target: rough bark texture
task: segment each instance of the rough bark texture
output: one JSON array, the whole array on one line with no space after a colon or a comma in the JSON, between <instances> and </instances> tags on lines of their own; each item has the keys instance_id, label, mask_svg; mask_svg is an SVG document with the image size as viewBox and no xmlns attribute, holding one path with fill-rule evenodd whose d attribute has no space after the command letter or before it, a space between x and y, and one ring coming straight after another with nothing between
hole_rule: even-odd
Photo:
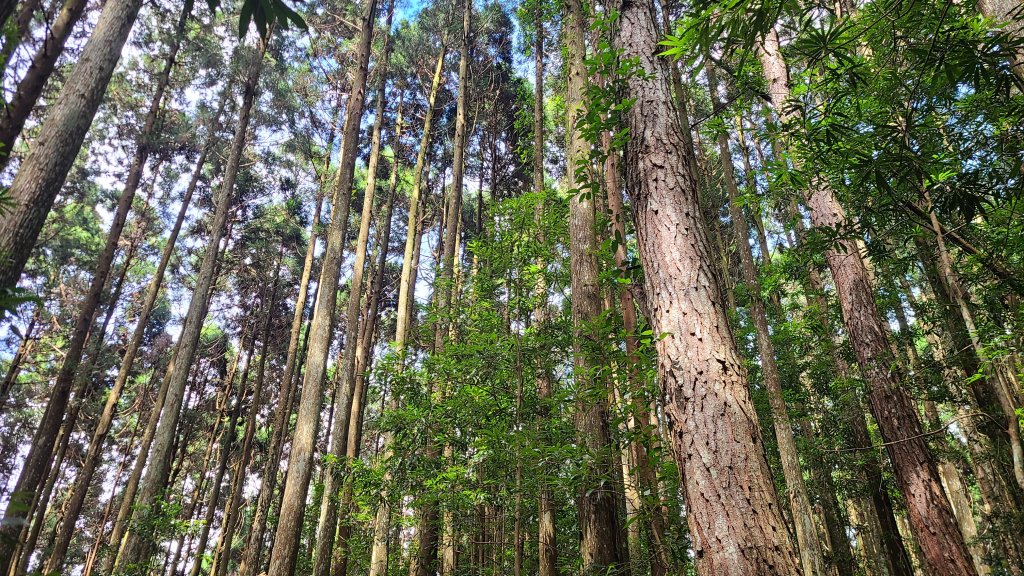
<instances>
[{"instance_id":1,"label":"rough bark texture","mask_svg":"<svg viewBox=\"0 0 1024 576\"><path fill-rule=\"evenodd\" d=\"M289 576L294 570L307 494L312 471L314 446L319 424L319 414L330 346L340 270L344 254L344 239L352 193L352 184L359 143L359 130L364 106L373 27L376 13L377 0L368 0L363 10L357 45L356 60L342 137L343 145L336 187L332 203L332 219L327 235L327 244L318 289L318 296L310 329L309 344L296 428L292 443L281 508L268 572L270 576ZM352 394L350 386L338 390L333 429L335 442L347 431Z\"/></svg>"},{"instance_id":2,"label":"rough bark texture","mask_svg":"<svg viewBox=\"0 0 1024 576\"><path fill-rule=\"evenodd\" d=\"M81 147L141 6L143 0L112 0L105 5L95 28L78 61L46 118L29 154L19 168L9 192L13 204L0 221L0 288L13 288L16 284L48 214Z\"/></svg>"},{"instance_id":3,"label":"rough bark texture","mask_svg":"<svg viewBox=\"0 0 1024 576\"><path fill-rule=\"evenodd\" d=\"M874 301L871 280L855 241L843 240L839 248L830 248L825 255L833 277L844 321L863 376L868 384L870 405L887 447L901 491L906 495L909 520L930 570L951 575L976 575L970 555L959 532L953 512L944 494L936 466L926 443L913 401L903 387L905 375L890 346L885 323ZM762 42L759 51L773 105L784 121L790 119L786 108L789 97L789 80L785 62L782 58L777 33L771 29ZM813 226L834 229L846 224L846 216L828 182L817 177L808 193L807 204Z\"/></svg>"},{"instance_id":4,"label":"rough bark texture","mask_svg":"<svg viewBox=\"0 0 1024 576\"><path fill-rule=\"evenodd\" d=\"M617 44L625 58L637 58L647 76L628 78L628 96L637 100L626 115L631 137L626 149L627 186L633 193L638 243L654 332L663 336L657 343L659 374L677 462L685 483L688 518L699 575L799 575L796 550L786 529L764 453L758 425L741 362L730 331L714 259L689 166L688 155L674 109L664 62L657 57L659 36L651 3L630 0L623 3Z\"/></svg>"}]
</instances>

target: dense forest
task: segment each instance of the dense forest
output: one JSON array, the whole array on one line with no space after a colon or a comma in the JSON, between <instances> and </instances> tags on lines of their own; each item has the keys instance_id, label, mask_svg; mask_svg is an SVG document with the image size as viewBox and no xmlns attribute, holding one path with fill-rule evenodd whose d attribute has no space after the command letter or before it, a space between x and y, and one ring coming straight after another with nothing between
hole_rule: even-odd
<instances>
[{"instance_id":1,"label":"dense forest","mask_svg":"<svg viewBox=\"0 0 1024 576\"><path fill-rule=\"evenodd\" d=\"M367 0L0 0L0 576L31 574L194 576L669 576L1024 576L1024 4L1012 0Z\"/></svg>"}]
</instances>

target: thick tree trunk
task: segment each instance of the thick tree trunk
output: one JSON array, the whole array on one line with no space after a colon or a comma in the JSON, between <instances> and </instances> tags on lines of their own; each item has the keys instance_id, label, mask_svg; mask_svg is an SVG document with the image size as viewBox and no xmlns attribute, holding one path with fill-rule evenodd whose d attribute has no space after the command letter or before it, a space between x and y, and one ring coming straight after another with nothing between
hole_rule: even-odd
<instances>
[{"instance_id":1,"label":"thick tree trunk","mask_svg":"<svg viewBox=\"0 0 1024 576\"><path fill-rule=\"evenodd\" d=\"M0 169L7 165L13 147L63 52L65 44L76 24L83 14L88 3L87 0L66 0L49 28L42 44L36 52L28 69L16 88L13 96L6 103L0 116Z\"/></svg>"},{"instance_id":2,"label":"thick tree trunk","mask_svg":"<svg viewBox=\"0 0 1024 576\"><path fill-rule=\"evenodd\" d=\"M202 327L208 311L208 304L218 266L222 240L234 194L234 186L245 147L250 119L267 46L266 41L261 41L257 53L252 56L243 90L243 98L223 180L216 196L214 213L205 253L199 269L185 321L174 357L165 377L169 384L168 392L154 439L146 474L140 485L135 514L149 514L162 506L157 497L165 486L170 472L172 444L179 419L190 366L194 360ZM116 566L134 565L148 560L153 549L152 535L129 528L119 553Z\"/></svg>"},{"instance_id":3,"label":"thick tree trunk","mask_svg":"<svg viewBox=\"0 0 1024 576\"><path fill-rule=\"evenodd\" d=\"M141 6L143 0L114 0L106 3L92 34L74 68L46 118L30 153L20 166L9 191L13 205L0 221L0 288L15 288L40 231L84 140ZM4 560L5 555L0 549L0 568L6 567L9 561ZM66 397L69 391L54 389L53 395ZM39 482L27 477L24 486L33 487ZM39 438L41 445L47 445L46 438ZM56 430L57 423L45 429ZM58 421L55 416L47 424Z\"/></svg>"},{"instance_id":4,"label":"thick tree trunk","mask_svg":"<svg viewBox=\"0 0 1024 576\"><path fill-rule=\"evenodd\" d=\"M327 235L327 244L318 289L318 296L310 329L307 363L299 404L298 417L290 454L288 470L283 487L283 498L268 572L270 576L288 576L294 571L308 489L312 472L313 452L319 421L321 398L330 348L340 269L344 254L344 238L347 227L355 165L360 140L359 131L364 108L371 44L377 4L376 0L367 0L362 16L356 51L356 63L342 136L343 145L336 187L332 201L332 219ZM340 441L347 430L352 394L350 386L338 390L335 407L335 419L332 432L332 442ZM334 501L334 491L328 491L329 504ZM330 523L332 542L334 523ZM329 557L322 560L329 566ZM345 342L348 347L355 342ZM349 297L359 298L357 293Z\"/></svg>"},{"instance_id":5,"label":"thick tree trunk","mask_svg":"<svg viewBox=\"0 0 1024 576\"><path fill-rule=\"evenodd\" d=\"M754 325L763 381L767 393L797 541L804 576L823 576L826 570L813 515L794 436L783 394L781 377L768 324L767 314L749 241L750 231L740 202L728 136L724 130L719 130L717 136L725 186L728 194L729 210L740 258L742 275L747 291L751 318ZM725 107L719 100L717 77L714 67L709 64L706 69L713 106L718 112Z\"/></svg>"},{"instance_id":6,"label":"thick tree trunk","mask_svg":"<svg viewBox=\"0 0 1024 576\"><path fill-rule=\"evenodd\" d=\"M639 247L654 332L665 336L658 340L659 373L677 461L685 484L688 516L699 575L797 575L799 571L796 552L787 531L767 463L742 364L731 333L711 249L689 165L688 154L675 113L664 62L657 58L659 35L651 3L631 0L623 2L617 43L625 58L636 58L646 75L629 77L627 95L636 100L625 117L632 137L626 148L627 186L633 193Z\"/></svg>"}]
</instances>

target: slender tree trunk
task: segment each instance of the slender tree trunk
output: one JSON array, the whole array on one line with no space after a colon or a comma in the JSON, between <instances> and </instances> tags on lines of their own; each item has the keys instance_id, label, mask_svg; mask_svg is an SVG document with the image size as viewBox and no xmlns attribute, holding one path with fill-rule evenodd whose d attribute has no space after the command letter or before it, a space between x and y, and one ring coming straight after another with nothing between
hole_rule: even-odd
<instances>
[{"instance_id":1,"label":"slender tree trunk","mask_svg":"<svg viewBox=\"0 0 1024 576\"><path fill-rule=\"evenodd\" d=\"M74 68L45 120L31 152L22 163L9 189L9 194L13 204L0 220L0 288L13 288L16 284L48 214L81 147L141 6L143 0L113 0L106 3L92 34ZM57 414L46 420L41 428L50 431L38 439L40 447L51 445L61 415ZM33 466L25 466L30 473L20 485L31 491L39 482L33 475L39 467L33 462ZM3 544L0 554L0 569L9 566L9 544ZM54 388L53 396L66 398L70 390ZM24 492L13 496L20 501L26 498ZM3 526L12 526L6 520Z\"/></svg>"},{"instance_id":2,"label":"slender tree trunk","mask_svg":"<svg viewBox=\"0 0 1024 576\"><path fill-rule=\"evenodd\" d=\"M236 367L238 360L245 354L245 364L238 384L235 402L228 411L228 419L220 437L217 467L210 488L205 513L199 534L197 547L192 559L192 565L189 572L190 576L199 576L202 571L203 560L216 514L220 510L219 505L224 479L235 443L237 425L248 390L247 383L257 336L253 334L249 339L248 346L243 345L244 350L239 350L236 359ZM227 386L231 388L235 384L229 379ZM222 522L221 531L225 527Z\"/></svg>"},{"instance_id":3,"label":"slender tree trunk","mask_svg":"<svg viewBox=\"0 0 1024 576\"><path fill-rule=\"evenodd\" d=\"M383 576L387 573L391 507L390 502L389 486L392 480L389 470L383 477L383 486L372 530L372 540L368 576ZM375 318L379 304L379 299L390 241L392 226L392 214L397 188L399 167L398 162L399 157L396 152L391 170L387 200L388 205L385 211L385 227L381 239L380 253L378 257L378 269L374 279L374 285L371 292L374 302L371 306L371 317ZM390 457L392 448L390 438L384 437L385 454L379 460L385 463ZM386 406L388 410L397 409L396 396L392 395ZM400 116L396 122L396 134L403 128ZM396 136L395 143L400 140Z\"/></svg>"},{"instance_id":4,"label":"slender tree trunk","mask_svg":"<svg viewBox=\"0 0 1024 576\"><path fill-rule=\"evenodd\" d=\"M224 519L210 572L210 576L224 576L231 559L231 551L238 520L238 514L247 471L251 456L256 424L262 405L267 356L273 313L277 300L284 245L282 242L275 266L274 279L272 283L271 296L265 312L264 324L261 336L260 358L254 383L251 404L248 412L240 450L233 470L229 501Z\"/></svg>"},{"instance_id":5,"label":"slender tree trunk","mask_svg":"<svg viewBox=\"0 0 1024 576\"><path fill-rule=\"evenodd\" d=\"M797 448L782 390L782 382L768 325L766 308L761 296L758 273L749 242L749 228L740 202L728 136L724 129L717 133L720 157L723 165L723 177L728 195L730 216L740 257L742 274L747 290L751 317L754 325L762 375L771 410L772 418L790 505L803 572L804 576L823 576L826 570ZM713 66L708 65L706 69L714 108L720 112L725 107L719 100L717 77Z\"/></svg>"},{"instance_id":6,"label":"slender tree trunk","mask_svg":"<svg viewBox=\"0 0 1024 576\"><path fill-rule=\"evenodd\" d=\"M459 229L461 224L463 187L467 136L466 119L467 93L469 89L470 31L472 12L472 0L465 0L463 4L463 27L460 45L460 62L458 76L458 92L453 149L452 182L446 208L446 214L440 261L440 273L435 282L436 307L440 315L434 326L434 354L443 354L445 334L449 331L451 308L457 296L453 285ZM416 555L410 566L409 576L433 576L437 568L439 538L437 500L429 497L422 499L416 530ZM439 451L433 439L433 434L429 434L423 457L430 460L437 459ZM430 397L446 392L432 380ZM445 524L445 540L452 540L451 525ZM454 567L450 565L441 566L443 574L449 574ZM453 555L448 554L449 560L454 561Z\"/></svg>"},{"instance_id":7,"label":"slender tree trunk","mask_svg":"<svg viewBox=\"0 0 1024 576\"><path fill-rule=\"evenodd\" d=\"M127 380L136 353L139 347L169 259L195 186L190 184L183 199L181 209L161 258L156 274L148 289L142 312L126 351L113 388L108 397L92 438L86 457L78 474L69 501L67 512L59 530L44 572L59 572L62 566L95 471L102 458L102 448L113 421L119 399ZM187 20L191 11L192 1L188 0L180 15L173 40L162 71L157 80L157 87L136 146L136 152L130 168L114 220L116 226L119 221L122 226L142 176L150 150L149 142L152 138L162 107L164 94L170 81L170 72L173 67ZM121 230L112 228L106 246L116 249ZM199 168L193 177L195 181L204 162L208 147L204 147L198 164ZM103 336L103 330L94 337L99 343Z\"/></svg>"},{"instance_id":8,"label":"slender tree trunk","mask_svg":"<svg viewBox=\"0 0 1024 576\"><path fill-rule=\"evenodd\" d=\"M875 305L871 280L854 241L845 240L843 250L829 249L826 256L836 287L845 324L863 374L868 383L871 408L884 438L900 489L907 498L908 517L930 570L952 575L972 576L976 574L970 555L958 530L953 512L943 492L937 468L924 438L914 404L903 386L904 375L894 356L888 340L884 321ZM759 49L773 104L784 122L792 118L785 108L789 95L788 72L780 51L777 33L771 29ZM846 216L827 181L816 177L806 200L813 226L835 228L846 223Z\"/></svg>"},{"instance_id":9,"label":"slender tree trunk","mask_svg":"<svg viewBox=\"0 0 1024 576\"><path fill-rule=\"evenodd\" d=\"M390 30L394 9L394 1L390 0L387 12L383 53L376 70L379 80L375 122L372 129L371 144L366 184L358 234L347 310L342 359L339 366L338 403L335 407L335 419L332 427L330 452L336 459L333 464L329 464L324 485L324 494L326 505L316 540L314 576L327 576L331 566L333 549L339 563L344 553L344 546L333 547L338 523L338 493L344 482L343 475L346 465L346 453L355 382L354 373L359 327L360 305L370 225L373 214L373 206L380 152L388 62L391 48ZM368 63L372 31L372 20L375 16L371 9L369 19L365 24L366 59Z\"/></svg>"},{"instance_id":10,"label":"slender tree trunk","mask_svg":"<svg viewBox=\"0 0 1024 576\"><path fill-rule=\"evenodd\" d=\"M420 213L420 194L429 146L437 96L441 85L444 62L448 46L443 42L438 54L426 107L420 143L415 166L413 170L413 182L409 200L407 233L403 259L403 265L401 274L397 307L398 313L396 331L395 349L399 352L403 351L409 334L411 322L410 313L414 306L414 281L415 267L409 263L418 262L418 257L414 258L414 253L419 249L417 233Z\"/></svg>"},{"instance_id":11,"label":"slender tree trunk","mask_svg":"<svg viewBox=\"0 0 1024 576\"><path fill-rule=\"evenodd\" d=\"M651 3L629 0L623 4L617 41L624 58L637 58L646 75L629 77L627 95L636 101L625 116L632 137L626 148L627 186L633 193L638 242L654 332L665 336L657 341L660 381L666 397L665 411L669 418L677 462L685 484L689 526L694 542L697 572L702 575L798 575L797 553L785 526L767 462L744 370L729 327L719 280L689 165L688 154L675 116L665 63L657 57L659 36Z\"/></svg>"},{"instance_id":12,"label":"slender tree trunk","mask_svg":"<svg viewBox=\"0 0 1024 576\"><path fill-rule=\"evenodd\" d=\"M544 122L544 43L545 37L543 4L537 3L535 10L535 43L534 48L535 66L534 121L533 192L538 196L535 211L535 224L541 226L544 210L545 187L544 176L545 145ZM538 490L538 576L558 576L555 506L553 500L553 493L542 467L539 467ZM541 428L549 418L549 405L552 395L551 380L547 366L539 366L536 372L536 384L539 401L538 418ZM536 289L536 302L533 314L535 329L542 330L547 318L548 297L546 281L541 273ZM542 431L537 437L542 446L546 444L547 437ZM546 269L545 261L538 260L538 269Z\"/></svg>"},{"instance_id":13,"label":"slender tree trunk","mask_svg":"<svg viewBox=\"0 0 1024 576\"><path fill-rule=\"evenodd\" d=\"M301 533L302 521L312 469L312 454L318 427L321 398L331 340L339 275L344 253L344 239L352 193L351 189L359 143L359 129L364 107L371 43L377 5L376 0L366 0L357 45L355 72L348 101L337 184L332 202L332 220L327 235L327 246L318 288L318 296L311 325L310 345L299 407L298 419L290 453L288 470L283 488L284 494L270 562L269 576L287 576L293 572ZM349 386L338 391L335 407L332 441L338 442L347 430L352 394ZM328 546L317 550L330 550L333 543L333 526L332 521ZM334 489L324 494L336 508ZM321 559L318 554L317 565L324 561L329 568L329 556ZM321 573L318 565L313 572L325 575L326 567ZM345 346L352 346L355 342L346 342ZM358 293L350 296L359 299ZM340 450L331 450L336 455Z\"/></svg>"},{"instance_id":14,"label":"slender tree trunk","mask_svg":"<svg viewBox=\"0 0 1024 576\"><path fill-rule=\"evenodd\" d=\"M577 501L581 534L580 552L583 574L628 574L628 564L623 556L623 523L618 514L615 492L607 480L615 475L610 451L612 447L607 410L608 382L596 373L601 342L592 325L600 317L602 305L597 266L597 247L593 196L583 192L586 166L589 162L588 146L576 123L583 113L586 76L584 32L589 26L580 0L570 0L566 5L562 32L567 52L568 85L566 103L566 160L567 166L566 185L570 195L569 225L574 355L574 376L579 392L574 419L579 443L587 452L584 476L578 490Z\"/></svg>"},{"instance_id":15,"label":"slender tree trunk","mask_svg":"<svg viewBox=\"0 0 1024 576\"><path fill-rule=\"evenodd\" d=\"M321 225L322 198L318 197L315 204L312 222L290 330L289 343L286 355L286 364L281 380L268 457L263 470L260 490L248 540L238 572L240 576L255 576L260 565L271 502L275 489L297 383L295 377L300 360L299 343L308 296L310 280L313 274L313 267L318 235ZM336 121L332 124L328 144L328 151L334 148ZM342 98L340 91L335 102L335 121L340 113ZM325 165L324 174L329 173L331 156L329 152L324 159Z\"/></svg>"},{"instance_id":16,"label":"slender tree trunk","mask_svg":"<svg viewBox=\"0 0 1024 576\"><path fill-rule=\"evenodd\" d=\"M0 385L0 412L4 409L14 385L20 373L22 365L31 353L36 339L35 330L39 323L43 307L37 305L22 336L17 350L8 365L3 381Z\"/></svg>"},{"instance_id":17,"label":"slender tree trunk","mask_svg":"<svg viewBox=\"0 0 1024 576\"><path fill-rule=\"evenodd\" d=\"M167 398L161 414L150 455L150 464L140 486L136 504L137 514L151 514L163 505L158 499L160 492L164 489L170 470L171 447L181 412L183 394L187 383L188 369L194 359L202 327L208 311L208 304L218 266L222 240L234 194L234 186L245 147L252 108L255 102L259 79L268 41L260 41L259 46L250 63L243 89L243 97L236 128L225 170L224 177L215 199L215 210L205 253L200 266L185 321L174 357L165 377L169 384ZM152 549L151 534L129 529L119 553L116 566L136 565L149 559Z\"/></svg>"}]
</instances>

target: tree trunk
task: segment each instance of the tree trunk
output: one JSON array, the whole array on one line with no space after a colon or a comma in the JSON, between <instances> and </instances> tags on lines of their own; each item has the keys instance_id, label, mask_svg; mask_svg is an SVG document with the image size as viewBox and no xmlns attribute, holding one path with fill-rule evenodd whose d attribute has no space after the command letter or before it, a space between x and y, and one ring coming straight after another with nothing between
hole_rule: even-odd
<instances>
[{"instance_id":1,"label":"tree trunk","mask_svg":"<svg viewBox=\"0 0 1024 576\"><path fill-rule=\"evenodd\" d=\"M331 339L340 269L344 254L344 238L347 227L356 157L359 146L359 130L364 106L372 36L377 4L376 0L367 0L362 16L357 45L355 72L348 101L342 137L343 145L336 187L332 201L332 219L327 234L327 243L318 289L318 295L310 330L307 364L300 397L298 417L290 454L288 470L283 487L283 498L268 572L270 576L285 576L293 573L300 538L307 493L312 472L313 454ZM344 444L342 436L347 432L352 394L349 386L338 390L335 406L335 418L332 428L332 441ZM321 558L318 554L315 574L326 574L330 558ZM335 490L325 492L330 518L332 505L336 514ZM330 522L329 546L317 550L329 550L333 542L334 522ZM350 295L358 300L359 295ZM355 344L347 341L346 346Z\"/></svg>"},{"instance_id":2,"label":"tree trunk","mask_svg":"<svg viewBox=\"0 0 1024 576\"><path fill-rule=\"evenodd\" d=\"M170 470L171 447L181 412L183 398L190 366L194 360L202 327L208 311L208 305L218 266L222 240L234 194L234 186L245 147L252 108L255 102L258 83L268 42L261 41L257 52L249 63L238 120L223 179L215 200L215 210L205 253L197 274L197 278L175 355L164 378L169 382L168 394L158 424L146 474L140 485L136 508L138 514L150 514L162 506L157 497L165 486ZM153 544L150 535L128 528L115 567L131 565L146 561L150 556Z\"/></svg>"},{"instance_id":3,"label":"tree trunk","mask_svg":"<svg viewBox=\"0 0 1024 576\"><path fill-rule=\"evenodd\" d=\"M613 463L610 451L612 447L607 410L608 382L596 373L598 352L602 344L591 326L600 316L602 307L597 265L597 247L593 195L584 192L586 166L589 162L588 145L576 124L584 109L584 93L586 78L584 32L588 26L581 3L577 0L570 0L566 5L562 32L567 53L566 142L566 185L570 195L569 217L574 363L574 380L579 391L574 419L579 443L587 453L584 478L578 488L577 501L581 534L580 550L583 574L626 574L629 568L623 556L623 525L618 515L615 492L607 480L614 477Z\"/></svg>"},{"instance_id":4,"label":"tree trunk","mask_svg":"<svg viewBox=\"0 0 1024 576\"><path fill-rule=\"evenodd\" d=\"M300 364L299 343L307 303L310 280L313 274L313 266L321 220L323 197L318 197L315 202L313 217L299 285L299 291L293 313L285 366L281 380L267 460L263 470L260 490L247 544L238 570L239 576L252 576L256 574L261 561L270 508L276 486L295 393L297 386L297 368ZM331 126L328 149L333 150L336 132L336 121ZM340 91L336 99L334 114L335 121L340 113L342 97ZM331 155L326 153L324 175L328 174L331 161Z\"/></svg>"},{"instance_id":5,"label":"tree trunk","mask_svg":"<svg viewBox=\"0 0 1024 576\"><path fill-rule=\"evenodd\" d=\"M826 570L797 448L782 390L782 382L768 325L767 314L749 241L750 231L740 202L728 136L724 130L719 130L717 136L725 186L728 194L729 210L741 263L742 276L747 288L750 315L754 325L762 375L770 406L773 424L788 495L802 568L804 576L823 576ZM709 64L706 68L713 106L719 112L725 107L719 100L717 79L714 67Z\"/></svg>"},{"instance_id":6,"label":"tree trunk","mask_svg":"<svg viewBox=\"0 0 1024 576\"><path fill-rule=\"evenodd\" d=\"M143 0L114 0L106 3L92 34L74 68L46 118L30 153L21 164L9 190L13 205L0 221L0 288L15 288L40 231L84 140L141 6ZM5 568L9 562L0 550L0 568ZM53 396L65 397L69 391L54 389ZM20 483L32 488L39 480ZM9 544L4 544L4 550L9 550Z\"/></svg>"},{"instance_id":7,"label":"tree trunk","mask_svg":"<svg viewBox=\"0 0 1024 576\"><path fill-rule=\"evenodd\" d=\"M741 361L731 333L696 188L688 167L688 155L675 114L664 62L656 57L659 37L652 4L630 0L623 4L618 42L625 58L637 58L646 75L628 78L628 96L637 99L626 115L631 137L626 149L627 186L633 193L639 249L655 334L665 335L657 341L659 373L677 461L685 485L690 531L693 538L697 572L702 575L798 575L797 557L779 507Z\"/></svg>"},{"instance_id":8,"label":"tree trunk","mask_svg":"<svg viewBox=\"0 0 1024 576\"><path fill-rule=\"evenodd\" d=\"M389 500L390 496L388 491L392 478L390 472L386 471L382 482L383 486L372 530L372 539L368 575L373 576L383 576L387 573L391 507ZM380 300L379 300L392 230L392 213L396 197L399 170L397 148L395 147L396 153L393 160L387 196L388 205L385 211L385 226L380 242L380 252L371 297L373 301L370 318L376 318ZM390 459L392 447L390 438L384 437L385 454L378 461L385 462ZM401 141L397 136L402 129L401 104L395 126L396 134L395 143ZM397 408L396 397L392 395L390 401L386 405L388 410Z\"/></svg>"},{"instance_id":9,"label":"tree trunk","mask_svg":"<svg viewBox=\"0 0 1024 576\"><path fill-rule=\"evenodd\" d=\"M419 230L420 200L422 182L430 141L432 125L436 102L442 79L444 61L447 51L446 38L439 51L427 103L419 148L413 174L413 183L409 199L407 231L402 270L400 281L397 308L398 312L396 328L395 350L401 353L405 346L411 326L411 312L414 308L415 295L414 280L416 266L409 263L418 263L418 255L414 259L414 252L418 252L419 248L417 230Z\"/></svg>"},{"instance_id":10,"label":"tree trunk","mask_svg":"<svg viewBox=\"0 0 1024 576\"><path fill-rule=\"evenodd\" d=\"M936 466L921 432L921 425L912 400L902 386L904 377L889 344L884 322L877 309L868 272L853 240L843 240L843 250L833 248L826 251L826 259L832 273L845 324L864 377L868 384L871 408L884 438L900 489L907 498L909 520L920 545L929 570L952 575L974 576L976 572L948 501L944 495ZM785 122L792 117L785 109L789 94L788 72L780 51L777 34L771 29L759 49L773 104ZM814 226L836 228L846 222L846 217L830 186L824 179L816 178L806 203Z\"/></svg>"},{"instance_id":11,"label":"tree trunk","mask_svg":"<svg viewBox=\"0 0 1024 576\"><path fill-rule=\"evenodd\" d=\"M369 231L373 213L373 205L380 152L387 70L391 47L390 30L394 9L394 0L390 0L387 12L383 53L375 71L378 75L378 93L365 188L348 301L342 359L338 369L338 403L335 407L335 418L331 433L331 453L336 459L333 464L329 464L324 485L326 504L316 541L314 576L327 576L332 564L332 550L340 563L345 547L333 547L338 523L338 492L344 482L343 475L347 466L346 454L355 386L354 370L359 328L360 306ZM368 62L372 32L373 7L365 26L366 61ZM353 142L353 156L358 144Z\"/></svg>"},{"instance_id":12,"label":"tree trunk","mask_svg":"<svg viewBox=\"0 0 1024 576\"><path fill-rule=\"evenodd\" d=\"M65 44L88 4L87 0L66 0L53 23L49 27L42 44L36 52L28 69L16 88L13 96L4 106L3 112L0 116L0 170L7 165L13 147L63 52Z\"/></svg>"},{"instance_id":13,"label":"tree trunk","mask_svg":"<svg viewBox=\"0 0 1024 576\"><path fill-rule=\"evenodd\" d=\"M139 318L124 356L113 388L109 393L85 458L77 476L64 520L60 528L44 572L60 572L95 471L102 458L102 448L113 421L118 403L142 339L148 319L156 300L163 275L172 252L195 186L191 181L183 197L181 208L161 257L156 273L148 288ZM123 225L143 173L150 150L150 143L162 108L163 99L180 44L180 39L191 11L192 1L188 0L180 15L173 40L162 71L157 80L157 87L141 132L136 143L136 151L114 219L114 226ZM120 228L112 228L107 239L107 248L111 248L111 259L120 235ZM201 153L193 179L196 184L209 149L207 144ZM98 343L102 340L104 331L100 331L95 337ZM103 257L107 255L106 248L101 257L100 270L104 267ZM84 307L81 314L88 312ZM98 297L94 303L98 305Z\"/></svg>"},{"instance_id":14,"label":"tree trunk","mask_svg":"<svg viewBox=\"0 0 1024 576\"><path fill-rule=\"evenodd\" d=\"M260 358L253 387L253 396L246 420L241 447L232 475L232 481L228 506L221 528L221 532L210 571L210 576L224 576L231 559L231 551L238 518L238 513L248 465L251 459L252 446L256 428L256 424L262 404L264 381L273 311L277 300L284 244L282 243L275 265L275 273L269 302L265 310L265 318L261 338Z\"/></svg>"},{"instance_id":15,"label":"tree trunk","mask_svg":"<svg viewBox=\"0 0 1024 576\"><path fill-rule=\"evenodd\" d=\"M535 17L535 43L534 48L535 66L534 121L533 192L538 196L535 211L535 223L540 226L543 218L545 199L544 167L545 145L544 122L544 13L542 4L537 2ZM552 491L543 472L543 467L539 467L538 490L538 576L558 576L555 508ZM543 447L548 439L543 432L544 423L549 419L549 405L552 394L551 380L547 367L542 365L535 371L538 401L538 419L542 428L537 440ZM546 283L542 272L536 286L536 302L533 314L534 329L542 330L547 318L548 299ZM546 266L544 260L538 260L538 269L545 270Z\"/></svg>"}]
</instances>

